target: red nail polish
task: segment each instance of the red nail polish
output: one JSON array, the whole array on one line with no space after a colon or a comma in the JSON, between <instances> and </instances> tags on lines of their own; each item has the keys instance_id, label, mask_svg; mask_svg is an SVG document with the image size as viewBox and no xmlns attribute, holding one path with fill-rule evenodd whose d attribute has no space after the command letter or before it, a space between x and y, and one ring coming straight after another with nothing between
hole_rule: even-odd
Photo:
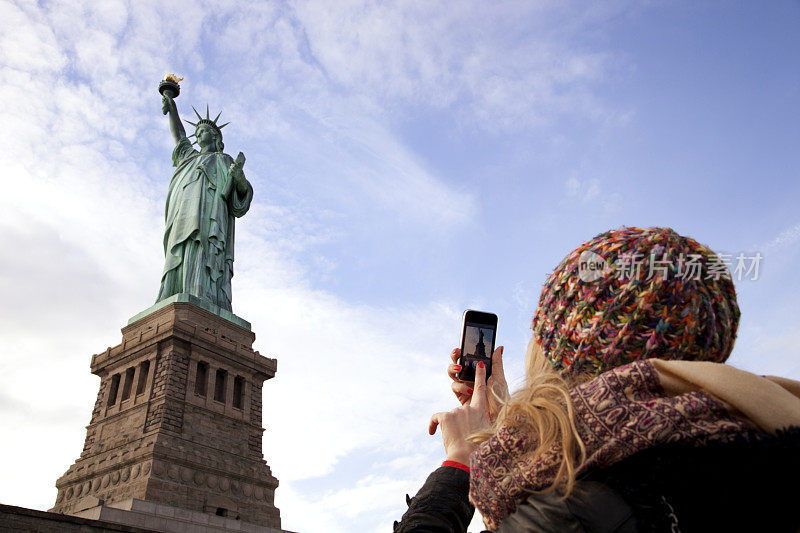
<instances>
[{"instance_id":1,"label":"red nail polish","mask_svg":"<svg viewBox=\"0 0 800 533\"><path fill-rule=\"evenodd\" d=\"M473 389L469 388L467 390L467 394L471 394L473 393Z\"/></svg>"},{"instance_id":2,"label":"red nail polish","mask_svg":"<svg viewBox=\"0 0 800 533\"><path fill-rule=\"evenodd\" d=\"M462 369L463 368L459 365L454 365L454 369L456 372L460 372Z\"/></svg>"},{"instance_id":3,"label":"red nail polish","mask_svg":"<svg viewBox=\"0 0 800 533\"><path fill-rule=\"evenodd\" d=\"M480 368L484 368L485 366L483 361L480 361L478 364L478 365Z\"/></svg>"},{"instance_id":4,"label":"red nail polish","mask_svg":"<svg viewBox=\"0 0 800 533\"><path fill-rule=\"evenodd\" d=\"M504 350L504 346L502 346L500 347L501 355L503 355Z\"/></svg>"}]
</instances>

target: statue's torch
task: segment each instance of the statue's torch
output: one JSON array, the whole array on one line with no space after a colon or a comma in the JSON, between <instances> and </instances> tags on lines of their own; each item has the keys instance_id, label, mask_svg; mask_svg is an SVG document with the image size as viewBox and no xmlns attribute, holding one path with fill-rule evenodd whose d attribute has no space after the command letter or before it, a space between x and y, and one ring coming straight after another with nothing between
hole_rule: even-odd
<instances>
[{"instance_id":1,"label":"statue's torch","mask_svg":"<svg viewBox=\"0 0 800 533\"><path fill-rule=\"evenodd\" d=\"M167 74L159 84L158 89L159 93L163 96L169 97L171 99L177 98L180 92L180 86L178 82L182 81L184 78L179 78L174 74ZM166 115L168 112L166 105L162 111Z\"/></svg>"}]
</instances>

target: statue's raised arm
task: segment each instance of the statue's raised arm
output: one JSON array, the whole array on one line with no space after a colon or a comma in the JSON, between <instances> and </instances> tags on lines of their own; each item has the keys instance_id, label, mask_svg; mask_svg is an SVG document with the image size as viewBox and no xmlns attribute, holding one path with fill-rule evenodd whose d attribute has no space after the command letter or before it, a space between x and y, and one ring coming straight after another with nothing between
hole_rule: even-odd
<instances>
[{"instance_id":1,"label":"statue's raised arm","mask_svg":"<svg viewBox=\"0 0 800 533\"><path fill-rule=\"evenodd\" d=\"M162 95L162 113L169 116L170 131L176 144L186 137L185 130L179 117L176 105L174 99L180 92L180 87L178 83L182 79L173 74L168 74L159 86L159 91Z\"/></svg>"}]
</instances>

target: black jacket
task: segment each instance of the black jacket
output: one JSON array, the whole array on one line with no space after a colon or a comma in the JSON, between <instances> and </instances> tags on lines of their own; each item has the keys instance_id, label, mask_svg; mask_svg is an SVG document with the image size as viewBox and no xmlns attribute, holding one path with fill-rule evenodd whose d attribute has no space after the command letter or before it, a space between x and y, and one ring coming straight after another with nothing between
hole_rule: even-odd
<instances>
[{"instance_id":1,"label":"black jacket","mask_svg":"<svg viewBox=\"0 0 800 533\"><path fill-rule=\"evenodd\" d=\"M721 531L800 532L800 428L791 428L774 436L742 437L739 441L700 447L664 446L641 452L609 468L598 471L577 481L575 491L565 500L552 493L533 494L505 519L495 533L524 532L600 532ZM453 467L441 467L431 474L425 484L413 499L407 499L409 506L400 523L395 523L394 533L465 533L475 510L468 502L469 474Z\"/></svg>"}]
</instances>

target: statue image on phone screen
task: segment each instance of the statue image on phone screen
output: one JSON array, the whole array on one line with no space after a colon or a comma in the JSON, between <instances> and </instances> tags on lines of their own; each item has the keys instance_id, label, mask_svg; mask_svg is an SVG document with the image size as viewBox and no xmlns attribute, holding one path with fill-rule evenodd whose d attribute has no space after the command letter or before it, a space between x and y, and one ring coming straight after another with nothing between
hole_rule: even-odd
<instances>
[{"instance_id":1,"label":"statue image on phone screen","mask_svg":"<svg viewBox=\"0 0 800 533\"><path fill-rule=\"evenodd\" d=\"M475 367L478 361L482 361L486 362L490 357L486 344L493 342L493 330L480 326L482 325L467 324L465 343L465 347L469 347L465 356L471 367Z\"/></svg>"},{"instance_id":2,"label":"statue image on phone screen","mask_svg":"<svg viewBox=\"0 0 800 533\"><path fill-rule=\"evenodd\" d=\"M468 310L463 314L462 327L461 352L461 364L463 368L457 377L464 381L473 381L475 370L479 362L483 361L487 368L487 380L491 373L491 355L494 351L497 323L497 316L491 313Z\"/></svg>"}]
</instances>

